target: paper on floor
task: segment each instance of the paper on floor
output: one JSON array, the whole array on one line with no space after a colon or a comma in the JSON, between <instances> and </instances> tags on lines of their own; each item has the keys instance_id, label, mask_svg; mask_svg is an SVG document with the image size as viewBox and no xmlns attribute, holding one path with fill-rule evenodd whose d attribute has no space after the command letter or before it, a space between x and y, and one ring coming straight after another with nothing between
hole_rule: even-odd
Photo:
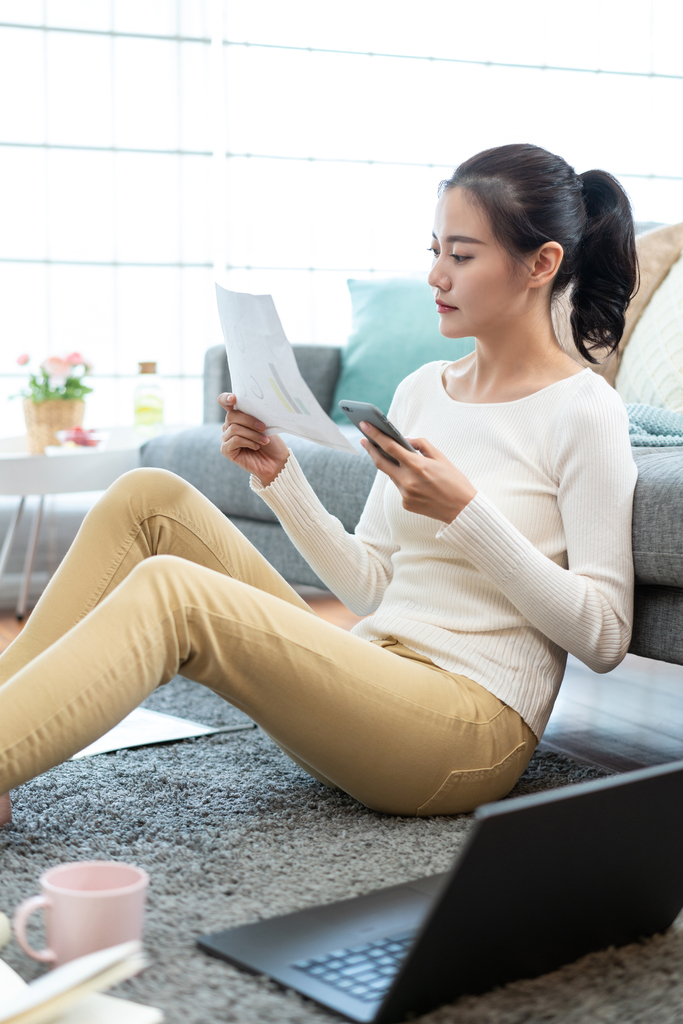
<instances>
[{"instance_id":1,"label":"paper on floor","mask_svg":"<svg viewBox=\"0 0 683 1024\"><path fill-rule=\"evenodd\" d=\"M225 732L238 731L254 728L253 723L248 722L243 725L215 728L174 716L141 708L137 708L110 731L72 757L76 759L117 750Z\"/></svg>"},{"instance_id":2,"label":"paper on floor","mask_svg":"<svg viewBox=\"0 0 683 1024\"><path fill-rule=\"evenodd\" d=\"M287 340L271 295L253 295L229 291L216 284L217 303L226 346L233 392L237 397L237 405L240 410L258 418L266 424L266 435L286 432L332 448L357 454L354 448L322 408L301 375L291 345Z\"/></svg>"}]
</instances>

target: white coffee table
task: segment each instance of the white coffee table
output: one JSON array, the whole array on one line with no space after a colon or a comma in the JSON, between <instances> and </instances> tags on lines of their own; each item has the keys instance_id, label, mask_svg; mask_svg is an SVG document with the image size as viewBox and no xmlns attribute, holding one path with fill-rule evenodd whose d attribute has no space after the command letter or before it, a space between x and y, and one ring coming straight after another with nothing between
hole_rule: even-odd
<instances>
[{"instance_id":1,"label":"white coffee table","mask_svg":"<svg viewBox=\"0 0 683 1024\"><path fill-rule=\"evenodd\" d=\"M104 490L122 474L138 466L140 462L140 448L148 438L126 427L106 430L107 438L98 448L67 449L56 454L32 455L28 452L25 436L0 439L0 496L17 496L19 500L0 550L0 577L2 577L16 532L23 513L27 496L36 495L40 498L31 529L29 542L25 558L23 576L16 612L17 617L20 621L25 615L31 578L42 521L45 496L50 495Z\"/></svg>"}]
</instances>

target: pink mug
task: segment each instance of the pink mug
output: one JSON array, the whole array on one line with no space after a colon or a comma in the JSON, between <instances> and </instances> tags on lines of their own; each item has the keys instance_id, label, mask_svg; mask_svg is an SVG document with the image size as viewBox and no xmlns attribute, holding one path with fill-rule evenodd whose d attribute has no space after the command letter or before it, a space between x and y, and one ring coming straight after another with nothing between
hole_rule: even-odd
<instances>
[{"instance_id":1,"label":"pink mug","mask_svg":"<svg viewBox=\"0 0 683 1024\"><path fill-rule=\"evenodd\" d=\"M23 902L16 910L13 921L16 938L24 952L35 959L55 965L60 965L86 954L131 940L142 938L145 901L149 878L143 869L125 863L102 861L88 861L63 864L46 871L40 877L42 893ZM38 909L44 909L48 947L39 951L32 949L26 938L26 925L29 918Z\"/></svg>"}]
</instances>

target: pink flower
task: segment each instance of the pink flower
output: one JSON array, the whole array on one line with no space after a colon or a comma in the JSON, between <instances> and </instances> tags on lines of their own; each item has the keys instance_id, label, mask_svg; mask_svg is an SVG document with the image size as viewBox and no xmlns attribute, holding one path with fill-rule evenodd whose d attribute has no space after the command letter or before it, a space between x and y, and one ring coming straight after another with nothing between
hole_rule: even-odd
<instances>
[{"instance_id":1,"label":"pink flower","mask_svg":"<svg viewBox=\"0 0 683 1024\"><path fill-rule=\"evenodd\" d=\"M72 367L83 365L85 373L92 372L93 366L80 352L74 351L66 356L65 359Z\"/></svg>"},{"instance_id":2,"label":"pink flower","mask_svg":"<svg viewBox=\"0 0 683 1024\"><path fill-rule=\"evenodd\" d=\"M67 377L71 374L72 364L60 357L55 356L47 358L41 365L41 368L50 379L52 387L58 387L63 385Z\"/></svg>"},{"instance_id":3,"label":"pink flower","mask_svg":"<svg viewBox=\"0 0 683 1024\"><path fill-rule=\"evenodd\" d=\"M25 366L30 360L30 356L25 353L19 356L16 361L19 366Z\"/></svg>"}]
</instances>

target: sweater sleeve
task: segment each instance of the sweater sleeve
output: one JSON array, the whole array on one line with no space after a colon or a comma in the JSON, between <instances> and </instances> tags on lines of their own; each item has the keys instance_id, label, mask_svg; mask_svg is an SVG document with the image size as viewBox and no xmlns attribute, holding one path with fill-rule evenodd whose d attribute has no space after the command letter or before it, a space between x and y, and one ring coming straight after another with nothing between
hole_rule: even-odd
<instances>
[{"instance_id":1,"label":"sweater sleeve","mask_svg":"<svg viewBox=\"0 0 683 1024\"><path fill-rule=\"evenodd\" d=\"M554 465L558 487L557 498L565 535L567 551L567 569L544 555L515 527L481 491L455 519L440 530L438 535L487 576L536 629L597 672L611 671L627 653L632 629L634 577L631 534L633 494L638 473L631 453L626 412L620 399L601 380L599 386L584 387L559 413L555 431Z\"/></svg>"},{"instance_id":2,"label":"sweater sleeve","mask_svg":"<svg viewBox=\"0 0 683 1024\"><path fill-rule=\"evenodd\" d=\"M256 476L251 478L251 488L261 496L275 513L289 538L324 583L357 615L371 614L379 605L383 594L393 575L392 556L398 547L392 540L384 511L384 494L388 478L379 472L374 481L363 512L354 534L347 533L340 521L325 509L306 478L291 450L287 463L272 483L264 488Z\"/></svg>"},{"instance_id":3,"label":"sweater sleeve","mask_svg":"<svg viewBox=\"0 0 683 1024\"><path fill-rule=\"evenodd\" d=\"M275 513L289 538L320 578L343 603L358 615L369 615L377 609L393 575L392 556L400 547L392 538L384 507L385 494L389 479L384 473L377 473L360 519L353 534L347 533L340 521L326 510L305 477L292 452L283 469L273 482L264 488L256 477L251 478L251 488L261 496ZM402 422L412 375L399 385L389 410L389 418L398 424Z\"/></svg>"}]
</instances>

